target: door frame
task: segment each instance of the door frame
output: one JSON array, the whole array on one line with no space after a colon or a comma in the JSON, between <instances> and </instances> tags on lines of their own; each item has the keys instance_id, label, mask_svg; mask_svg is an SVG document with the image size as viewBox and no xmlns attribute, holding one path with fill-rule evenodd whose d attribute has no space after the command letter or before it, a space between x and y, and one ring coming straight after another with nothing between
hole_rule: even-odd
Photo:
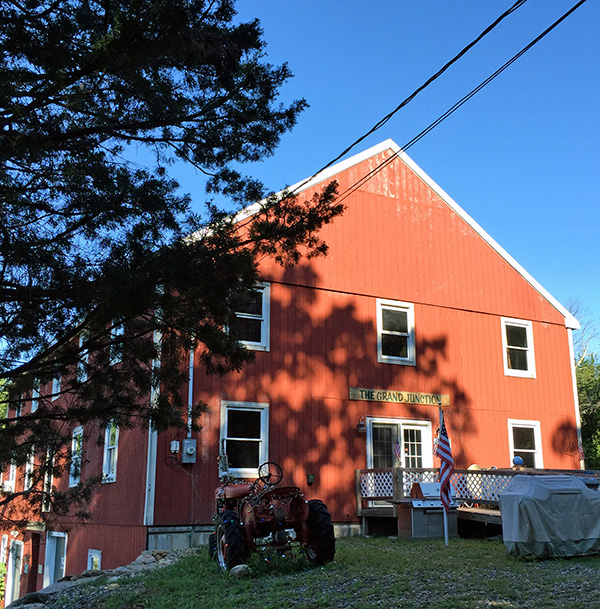
<instances>
[{"instance_id":1,"label":"door frame","mask_svg":"<svg viewBox=\"0 0 600 609\"><path fill-rule=\"evenodd\" d=\"M23 564L23 560L24 544L22 540L11 539L8 545L7 570L5 590L5 597L4 599L5 607L20 597L20 589ZM20 547L20 556L17 575L18 585L16 592L16 597L13 593L15 586L15 569L13 547Z\"/></svg>"},{"instance_id":2,"label":"door frame","mask_svg":"<svg viewBox=\"0 0 600 609\"><path fill-rule=\"evenodd\" d=\"M57 539L61 538L65 538L64 553L64 560L63 577L66 570L67 545L68 537L67 533L50 531L46 534L46 548L44 565L43 586L44 588L57 580L52 580L56 564L56 551Z\"/></svg>"},{"instance_id":3,"label":"door frame","mask_svg":"<svg viewBox=\"0 0 600 609\"><path fill-rule=\"evenodd\" d=\"M432 450L433 446L432 423L430 420L411 419L400 417L389 417L365 416L367 430L366 433L366 462L367 468L373 468L373 452L372 448L373 434L372 435L373 424L379 424L400 425L400 434L404 424L408 427L420 427L423 431L423 468L433 468L433 455ZM402 434L401 439L403 440Z\"/></svg>"}]
</instances>

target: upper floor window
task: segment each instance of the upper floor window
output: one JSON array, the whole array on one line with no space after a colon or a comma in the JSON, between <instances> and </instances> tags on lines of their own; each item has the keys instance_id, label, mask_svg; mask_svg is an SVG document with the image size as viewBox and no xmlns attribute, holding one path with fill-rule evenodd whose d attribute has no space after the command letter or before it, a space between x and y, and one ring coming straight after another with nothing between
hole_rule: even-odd
<instances>
[{"instance_id":1,"label":"upper floor window","mask_svg":"<svg viewBox=\"0 0 600 609\"><path fill-rule=\"evenodd\" d=\"M24 474L23 491L29 491L33 486L34 481L35 463L35 448L33 445L30 449L24 469Z\"/></svg>"},{"instance_id":2,"label":"upper floor window","mask_svg":"<svg viewBox=\"0 0 600 609\"><path fill-rule=\"evenodd\" d=\"M265 351L269 351L269 336L270 292L270 288L269 284L259 284L253 290L249 292L246 298L242 304L238 306L235 313L236 319L230 330L237 339L249 349L254 350Z\"/></svg>"},{"instance_id":3,"label":"upper floor window","mask_svg":"<svg viewBox=\"0 0 600 609\"><path fill-rule=\"evenodd\" d=\"M78 426L73 431L72 435L71 454L71 458L69 472L69 487L77 486L80 482L81 478L83 439L83 426Z\"/></svg>"},{"instance_id":4,"label":"upper floor window","mask_svg":"<svg viewBox=\"0 0 600 609\"><path fill-rule=\"evenodd\" d=\"M114 365L120 362L122 357L122 346L124 331L124 324L118 324L113 326L111 330L110 337L111 344L110 345L110 364Z\"/></svg>"},{"instance_id":5,"label":"upper floor window","mask_svg":"<svg viewBox=\"0 0 600 609\"><path fill-rule=\"evenodd\" d=\"M38 409L40 400L41 390L41 383L39 379L35 379L33 384L31 402L31 412L33 413Z\"/></svg>"},{"instance_id":6,"label":"upper floor window","mask_svg":"<svg viewBox=\"0 0 600 609\"><path fill-rule=\"evenodd\" d=\"M55 400L60 397L61 387L61 374L57 373L52 380L52 385L51 389L52 395L50 399Z\"/></svg>"},{"instance_id":7,"label":"upper floor window","mask_svg":"<svg viewBox=\"0 0 600 609\"><path fill-rule=\"evenodd\" d=\"M118 450L119 429L115 422L111 420L106 427L105 437L103 465L102 482L116 482L116 477Z\"/></svg>"},{"instance_id":8,"label":"upper floor window","mask_svg":"<svg viewBox=\"0 0 600 609\"><path fill-rule=\"evenodd\" d=\"M377 340L378 362L407 365L415 365L416 361L415 348L414 316L414 305L397 301L377 299Z\"/></svg>"},{"instance_id":9,"label":"upper floor window","mask_svg":"<svg viewBox=\"0 0 600 609\"><path fill-rule=\"evenodd\" d=\"M536 375L533 342L533 335L532 322L529 321L501 318L504 367L505 375L529 378L535 378Z\"/></svg>"},{"instance_id":10,"label":"upper floor window","mask_svg":"<svg viewBox=\"0 0 600 609\"><path fill-rule=\"evenodd\" d=\"M259 464L268 460L268 404L244 402L223 402L221 417L221 439L228 458L230 474L239 477L256 477Z\"/></svg>"},{"instance_id":11,"label":"upper floor window","mask_svg":"<svg viewBox=\"0 0 600 609\"><path fill-rule=\"evenodd\" d=\"M79 336L79 341L80 355L79 360L77 364L77 378L81 383L86 382L88 378L88 374L87 370L89 363L89 352L84 346L88 337L86 332L82 332Z\"/></svg>"}]
</instances>

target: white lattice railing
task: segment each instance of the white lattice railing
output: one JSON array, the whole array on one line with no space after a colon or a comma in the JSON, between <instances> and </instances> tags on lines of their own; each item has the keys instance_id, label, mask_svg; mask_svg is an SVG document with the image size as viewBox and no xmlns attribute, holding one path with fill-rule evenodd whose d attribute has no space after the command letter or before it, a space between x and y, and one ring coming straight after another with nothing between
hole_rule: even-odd
<instances>
[{"instance_id":1,"label":"white lattice railing","mask_svg":"<svg viewBox=\"0 0 600 609\"><path fill-rule=\"evenodd\" d=\"M356 470L356 488L358 516L362 515L363 508L370 507L370 502L386 501L390 502L399 501L410 496L411 487L414 482L437 482L439 478L439 469L429 468L385 468ZM519 474L531 475L538 474L568 474L600 479L600 472L586 472L575 470L505 470L497 469L476 471L470 470L456 470L451 479L454 494L459 504L475 504L491 506L497 506L501 494L508 485L513 476Z\"/></svg>"}]
</instances>

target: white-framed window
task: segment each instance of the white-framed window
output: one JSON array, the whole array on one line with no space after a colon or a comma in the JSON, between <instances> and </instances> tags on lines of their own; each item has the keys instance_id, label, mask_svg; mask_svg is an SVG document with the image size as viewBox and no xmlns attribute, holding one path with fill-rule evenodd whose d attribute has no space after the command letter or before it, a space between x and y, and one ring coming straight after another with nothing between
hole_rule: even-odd
<instances>
[{"instance_id":1,"label":"white-framed window","mask_svg":"<svg viewBox=\"0 0 600 609\"><path fill-rule=\"evenodd\" d=\"M77 486L80 482L81 478L82 456L83 444L83 426L77 426L72 432L71 455L69 473L69 487Z\"/></svg>"},{"instance_id":2,"label":"white-framed window","mask_svg":"<svg viewBox=\"0 0 600 609\"><path fill-rule=\"evenodd\" d=\"M51 500L53 491L53 477L54 455L52 449L48 448L46 454L46 470L43 483L43 488L42 511L46 512L50 511L52 504Z\"/></svg>"},{"instance_id":3,"label":"white-framed window","mask_svg":"<svg viewBox=\"0 0 600 609\"><path fill-rule=\"evenodd\" d=\"M41 383L39 379L35 379L33 383L31 402L31 412L33 413L38 409L40 400L41 390Z\"/></svg>"},{"instance_id":4,"label":"white-framed window","mask_svg":"<svg viewBox=\"0 0 600 609\"><path fill-rule=\"evenodd\" d=\"M8 466L7 471L7 475L6 480L2 484L2 489L5 491L14 492L15 488L16 479L17 471L17 467L15 463L11 461Z\"/></svg>"},{"instance_id":5,"label":"white-framed window","mask_svg":"<svg viewBox=\"0 0 600 609\"><path fill-rule=\"evenodd\" d=\"M111 334L110 341L111 339L110 350L110 364L115 365L121 361L122 345L122 340L124 333L124 326L122 323L113 326L111 330Z\"/></svg>"},{"instance_id":6,"label":"white-framed window","mask_svg":"<svg viewBox=\"0 0 600 609\"><path fill-rule=\"evenodd\" d=\"M116 481L117 464L118 454L118 449L119 429L115 422L111 421L106 427L104 449L103 466L102 481L105 483Z\"/></svg>"},{"instance_id":7,"label":"white-framed window","mask_svg":"<svg viewBox=\"0 0 600 609\"><path fill-rule=\"evenodd\" d=\"M501 318L504 369L505 375L526 378L535 378L536 374L535 365L533 333L532 321L505 318Z\"/></svg>"},{"instance_id":8,"label":"white-framed window","mask_svg":"<svg viewBox=\"0 0 600 609\"><path fill-rule=\"evenodd\" d=\"M77 378L79 382L86 382L88 378L87 367L89 363L89 352L87 349L83 349L83 345L84 345L87 339L87 332L81 332L79 336L79 348L82 349L80 353L79 360L77 366Z\"/></svg>"},{"instance_id":9,"label":"white-framed window","mask_svg":"<svg viewBox=\"0 0 600 609\"><path fill-rule=\"evenodd\" d=\"M383 363L410 365L416 365L414 318L414 306L408 303L390 300L377 299L377 342L378 362Z\"/></svg>"},{"instance_id":10,"label":"white-framed window","mask_svg":"<svg viewBox=\"0 0 600 609\"><path fill-rule=\"evenodd\" d=\"M518 456L522 458L525 466L532 468L543 468L543 460L541 434L540 422L536 421L508 419L508 430L510 461L512 466L514 457Z\"/></svg>"},{"instance_id":11,"label":"white-framed window","mask_svg":"<svg viewBox=\"0 0 600 609\"><path fill-rule=\"evenodd\" d=\"M51 398L53 401L60 397L61 387L61 374L57 373L52 380L52 386L51 388L52 396Z\"/></svg>"},{"instance_id":12,"label":"white-framed window","mask_svg":"<svg viewBox=\"0 0 600 609\"><path fill-rule=\"evenodd\" d=\"M259 464L268 461L268 404L247 402L235 402L223 401L221 411L221 438L229 463L229 473L234 476L244 478L256 478Z\"/></svg>"},{"instance_id":13,"label":"white-framed window","mask_svg":"<svg viewBox=\"0 0 600 609\"><path fill-rule=\"evenodd\" d=\"M270 284L261 282L248 295L243 304L239 305L236 311L236 320L230 329L233 335L248 349L260 351L270 351Z\"/></svg>"},{"instance_id":14,"label":"white-framed window","mask_svg":"<svg viewBox=\"0 0 600 609\"><path fill-rule=\"evenodd\" d=\"M93 549L88 549L87 570L97 570L97 571L101 570L101 562L102 554L101 550Z\"/></svg>"},{"instance_id":15,"label":"white-framed window","mask_svg":"<svg viewBox=\"0 0 600 609\"><path fill-rule=\"evenodd\" d=\"M24 469L23 490L28 491L32 488L33 484L34 473L35 463L35 448L32 446L28 454L28 457Z\"/></svg>"},{"instance_id":16,"label":"white-framed window","mask_svg":"<svg viewBox=\"0 0 600 609\"><path fill-rule=\"evenodd\" d=\"M0 546L0 563L2 563L6 564L7 560L8 542L8 535L2 535Z\"/></svg>"}]
</instances>

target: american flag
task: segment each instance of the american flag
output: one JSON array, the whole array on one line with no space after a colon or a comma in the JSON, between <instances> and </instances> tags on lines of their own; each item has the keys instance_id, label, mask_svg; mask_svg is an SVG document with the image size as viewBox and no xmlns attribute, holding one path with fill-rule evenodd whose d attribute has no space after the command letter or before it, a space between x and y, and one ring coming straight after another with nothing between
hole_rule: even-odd
<instances>
[{"instance_id":1,"label":"american flag","mask_svg":"<svg viewBox=\"0 0 600 609\"><path fill-rule=\"evenodd\" d=\"M440 498L447 514L449 510L451 501L451 492L450 479L455 469L449 440L446 428L445 423L442 423L435 447L435 454L441 459L440 470Z\"/></svg>"},{"instance_id":2,"label":"american flag","mask_svg":"<svg viewBox=\"0 0 600 609\"><path fill-rule=\"evenodd\" d=\"M397 436L394 448L394 453L397 459L401 460L402 455L401 450L401 446L399 437L397 434Z\"/></svg>"},{"instance_id":3,"label":"american flag","mask_svg":"<svg viewBox=\"0 0 600 609\"><path fill-rule=\"evenodd\" d=\"M581 444L579 444L578 452L579 454L579 460L584 460L584 452L583 445Z\"/></svg>"}]
</instances>

